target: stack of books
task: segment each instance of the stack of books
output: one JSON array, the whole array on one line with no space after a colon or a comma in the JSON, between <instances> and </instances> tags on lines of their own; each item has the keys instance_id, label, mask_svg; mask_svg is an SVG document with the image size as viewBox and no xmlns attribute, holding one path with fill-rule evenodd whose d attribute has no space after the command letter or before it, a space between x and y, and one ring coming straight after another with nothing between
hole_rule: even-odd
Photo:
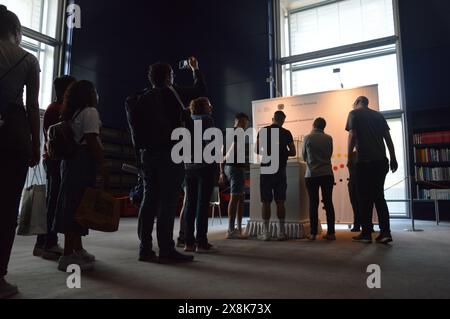
<instances>
[{"instance_id":1,"label":"stack of books","mask_svg":"<svg viewBox=\"0 0 450 319\"><path fill-rule=\"evenodd\" d=\"M435 144L446 143L450 143L450 131L441 131L439 132L433 132L419 133L414 135L414 144L418 145L423 144Z\"/></svg>"},{"instance_id":2,"label":"stack of books","mask_svg":"<svg viewBox=\"0 0 450 319\"><path fill-rule=\"evenodd\" d=\"M416 179L419 181L426 181L437 182L442 181L440 182L446 181L444 182L450 181L450 167L439 167L435 168L425 167L416 167Z\"/></svg>"},{"instance_id":3,"label":"stack of books","mask_svg":"<svg viewBox=\"0 0 450 319\"><path fill-rule=\"evenodd\" d=\"M422 200L450 200L450 190L448 189L431 189L427 190L420 190L419 193L419 199Z\"/></svg>"},{"instance_id":4,"label":"stack of books","mask_svg":"<svg viewBox=\"0 0 450 319\"><path fill-rule=\"evenodd\" d=\"M436 162L434 163L450 162L450 148L444 148L440 149L432 148L426 148L422 149L416 149L415 152L415 163L429 163Z\"/></svg>"}]
</instances>

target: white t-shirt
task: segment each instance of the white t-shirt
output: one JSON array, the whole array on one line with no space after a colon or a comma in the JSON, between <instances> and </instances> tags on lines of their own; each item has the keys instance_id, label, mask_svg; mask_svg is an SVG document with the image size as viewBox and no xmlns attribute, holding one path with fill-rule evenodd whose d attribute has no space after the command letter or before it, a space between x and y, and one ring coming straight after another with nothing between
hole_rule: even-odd
<instances>
[{"instance_id":1,"label":"white t-shirt","mask_svg":"<svg viewBox=\"0 0 450 319\"><path fill-rule=\"evenodd\" d=\"M24 105L23 97L24 87L25 85L28 91L32 93L30 98L34 100L28 102L33 102L38 100L39 88L39 83L40 69L38 60L32 54L28 54L24 60L2 80L0 84L2 89L2 93L7 102L19 105ZM6 41L0 40L0 78L27 54L27 52L18 46Z\"/></svg>"},{"instance_id":2,"label":"white t-shirt","mask_svg":"<svg viewBox=\"0 0 450 319\"><path fill-rule=\"evenodd\" d=\"M82 145L86 145L87 144L83 137L87 134L95 134L99 135L102 124L100 120L99 114L96 108L92 107L86 108L78 114L78 110L74 115L74 119L71 125L74 133L74 138L76 142Z\"/></svg>"}]
</instances>

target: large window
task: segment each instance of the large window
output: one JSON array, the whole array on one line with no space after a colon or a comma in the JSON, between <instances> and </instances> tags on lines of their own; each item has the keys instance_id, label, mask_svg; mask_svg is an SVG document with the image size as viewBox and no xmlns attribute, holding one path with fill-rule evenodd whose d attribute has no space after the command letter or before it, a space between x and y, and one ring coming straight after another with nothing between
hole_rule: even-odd
<instances>
[{"instance_id":1,"label":"large window","mask_svg":"<svg viewBox=\"0 0 450 319\"><path fill-rule=\"evenodd\" d=\"M283 56L290 56L332 48L391 36L395 34L392 0L357 0L335 1L324 1L318 2L314 5L307 5L309 1L291 1L283 0L284 17L288 16L286 23L289 29L288 38Z\"/></svg>"},{"instance_id":2,"label":"large window","mask_svg":"<svg viewBox=\"0 0 450 319\"><path fill-rule=\"evenodd\" d=\"M27 51L35 56L38 60L41 68L40 81L41 82L39 100L42 116L43 112L52 101L53 89L53 81L60 71L61 64L60 60L61 54L63 16L64 0L0 0L0 4L4 4L12 11L18 15L23 27L23 37L21 46ZM45 181L45 172L41 164L39 168L44 181ZM31 169L28 177L30 182L35 172ZM41 133L41 143L43 146L43 136Z\"/></svg>"},{"instance_id":3,"label":"large window","mask_svg":"<svg viewBox=\"0 0 450 319\"><path fill-rule=\"evenodd\" d=\"M8 9L17 14L23 26L23 35L22 47L29 52L37 57L40 63L41 73L40 107L44 109L52 102L52 85L54 77L58 75L60 63L60 58L62 31L62 20L63 16L62 11L64 0L0 0L0 4L6 5Z\"/></svg>"},{"instance_id":4,"label":"large window","mask_svg":"<svg viewBox=\"0 0 450 319\"><path fill-rule=\"evenodd\" d=\"M397 0L278 0L277 10L278 22L278 90L285 96L298 95L378 84L379 94L380 110L386 114L396 147L401 169L395 174L389 174L386 183L386 194L393 215L406 215L408 211L406 201L408 197L407 182L406 148L404 138L404 128L401 85L397 17L396 12Z\"/></svg>"}]
</instances>

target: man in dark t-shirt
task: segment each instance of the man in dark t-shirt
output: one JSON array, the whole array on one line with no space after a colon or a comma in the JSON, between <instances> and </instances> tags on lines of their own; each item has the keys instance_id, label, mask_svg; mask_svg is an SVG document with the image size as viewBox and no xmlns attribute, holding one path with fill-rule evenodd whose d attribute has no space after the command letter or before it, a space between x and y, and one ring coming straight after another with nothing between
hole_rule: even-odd
<instances>
[{"instance_id":1,"label":"man in dark t-shirt","mask_svg":"<svg viewBox=\"0 0 450 319\"><path fill-rule=\"evenodd\" d=\"M264 128L265 134L259 133L257 143L257 153L262 155L262 167L271 167L274 163L272 162L274 154L272 147L278 147L278 158L274 158L279 161L279 167L277 172L273 174L265 174L262 172L260 179L260 183L261 199L263 204L262 213L264 224L263 234L259 238L264 241L270 241L272 237L270 231L271 203L275 200L277 207L277 213L280 225L279 224L278 240L282 241L288 239L285 229L285 220L286 212L285 205L287 189L287 181L286 168L289 157L296 156L296 149L291 132L283 128L287 116L282 111L277 111L274 116L272 125ZM277 129L279 137L278 141L272 141L272 131ZM264 136L267 141L262 141Z\"/></svg>"},{"instance_id":2,"label":"man in dark t-shirt","mask_svg":"<svg viewBox=\"0 0 450 319\"><path fill-rule=\"evenodd\" d=\"M349 160L348 165L351 169L354 161L356 162L356 182L358 202L360 210L362 226L362 234L352 239L356 242L372 243L372 208L375 203L379 219L381 232L379 237L376 239L377 243L387 244L393 241L391 234L389 210L384 195L384 190L385 180L390 168L392 172L396 172L398 168L394 145L390 133L390 129L385 118L379 112L369 109L369 101L367 97L361 96L356 101L354 105L354 109L349 115L346 129L349 133L349 143L348 148ZM390 154L390 165L386 155L385 141ZM357 151L357 156L356 161L353 157L355 146Z\"/></svg>"}]
</instances>

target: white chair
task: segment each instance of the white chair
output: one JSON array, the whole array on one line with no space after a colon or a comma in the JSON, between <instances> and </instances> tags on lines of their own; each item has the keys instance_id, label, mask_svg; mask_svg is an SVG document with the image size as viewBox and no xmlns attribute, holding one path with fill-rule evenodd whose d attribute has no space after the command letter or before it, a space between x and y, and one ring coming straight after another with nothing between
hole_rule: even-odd
<instances>
[{"instance_id":1,"label":"white chair","mask_svg":"<svg viewBox=\"0 0 450 319\"><path fill-rule=\"evenodd\" d=\"M220 189L219 187L215 187L213 191L212 197L211 199L210 206L212 209L212 227L214 224L214 222L216 214L216 208L218 208L219 213L219 217L220 225L222 225L222 217L221 204L220 193Z\"/></svg>"}]
</instances>

